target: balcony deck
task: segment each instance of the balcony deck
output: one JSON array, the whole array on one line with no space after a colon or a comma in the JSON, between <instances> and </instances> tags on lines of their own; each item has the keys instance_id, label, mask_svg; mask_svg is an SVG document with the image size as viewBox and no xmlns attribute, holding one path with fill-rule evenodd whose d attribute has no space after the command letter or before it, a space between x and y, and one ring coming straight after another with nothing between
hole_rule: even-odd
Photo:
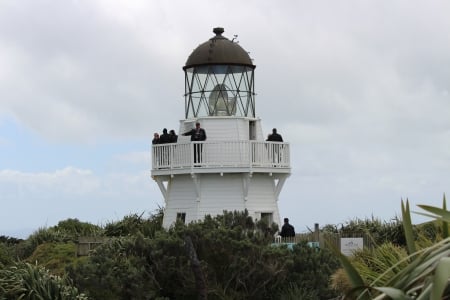
<instances>
[{"instance_id":1,"label":"balcony deck","mask_svg":"<svg viewBox=\"0 0 450 300\"><path fill-rule=\"evenodd\" d=\"M208 141L204 142L173 143L169 144L152 145L152 176L159 175L165 175L195 173L259 172L280 173L290 173L290 150L289 143L248 141Z\"/></svg>"}]
</instances>

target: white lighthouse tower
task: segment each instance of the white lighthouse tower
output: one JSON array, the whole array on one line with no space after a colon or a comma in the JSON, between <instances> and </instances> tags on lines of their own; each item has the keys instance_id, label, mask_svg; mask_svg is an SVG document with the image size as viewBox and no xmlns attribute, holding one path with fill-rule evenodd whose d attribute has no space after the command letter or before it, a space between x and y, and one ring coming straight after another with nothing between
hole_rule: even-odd
<instances>
[{"instance_id":1,"label":"white lighthouse tower","mask_svg":"<svg viewBox=\"0 0 450 300\"><path fill-rule=\"evenodd\" d=\"M152 178L157 182L165 201L163 228L169 228L178 219L186 223L203 219L205 215L217 215L227 211L242 211L246 209L254 220L266 219L269 223L274 222L281 226L277 202L282 188L290 172L289 143L265 141L266 134L262 132L261 120L255 114L254 65L248 53L238 43L223 37L224 28L214 28L215 36L200 45L192 52L183 68L185 75L185 116L180 122L178 142L174 143L152 145ZM189 136L181 136L194 128L198 121L205 130L207 138L205 141L191 141Z\"/></svg>"}]
</instances>

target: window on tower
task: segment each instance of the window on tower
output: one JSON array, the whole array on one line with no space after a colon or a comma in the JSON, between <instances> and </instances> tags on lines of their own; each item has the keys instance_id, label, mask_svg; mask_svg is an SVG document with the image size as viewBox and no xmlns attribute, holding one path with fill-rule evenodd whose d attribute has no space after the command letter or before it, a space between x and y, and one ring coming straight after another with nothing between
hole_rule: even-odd
<instances>
[{"instance_id":1,"label":"window on tower","mask_svg":"<svg viewBox=\"0 0 450 300\"><path fill-rule=\"evenodd\" d=\"M265 213L261 213L261 220L265 220L269 226L273 223L273 213L271 212L267 212Z\"/></svg>"},{"instance_id":2,"label":"window on tower","mask_svg":"<svg viewBox=\"0 0 450 300\"><path fill-rule=\"evenodd\" d=\"M178 220L180 221L184 224L185 224L186 214L185 212L180 212L178 213L177 214L177 222Z\"/></svg>"}]
</instances>

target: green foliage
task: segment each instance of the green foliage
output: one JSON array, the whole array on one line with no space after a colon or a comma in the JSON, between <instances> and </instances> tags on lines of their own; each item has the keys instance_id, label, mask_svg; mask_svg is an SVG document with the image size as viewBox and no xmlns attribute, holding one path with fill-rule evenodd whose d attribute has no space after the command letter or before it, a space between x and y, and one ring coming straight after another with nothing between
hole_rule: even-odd
<instances>
[{"instance_id":1,"label":"green foliage","mask_svg":"<svg viewBox=\"0 0 450 300\"><path fill-rule=\"evenodd\" d=\"M402 199L401 204L401 206L404 225L404 227L406 242L407 249L409 254L416 252L416 248L414 240L413 228L411 218L408 199L405 204Z\"/></svg>"},{"instance_id":2,"label":"green foliage","mask_svg":"<svg viewBox=\"0 0 450 300\"><path fill-rule=\"evenodd\" d=\"M155 299L171 293L182 297L182 293L189 294L189 289L183 290L181 284L189 274L182 271L187 269L187 262L184 257L178 255L183 248L182 241L171 239L149 239L139 234L135 236L112 238L106 243L96 248L89 257L68 268L69 273L77 285L87 292L89 296L95 299ZM158 249L154 246L163 241L166 247ZM172 291L170 287L170 282L174 286Z\"/></svg>"},{"instance_id":3,"label":"green foliage","mask_svg":"<svg viewBox=\"0 0 450 300\"><path fill-rule=\"evenodd\" d=\"M395 217L389 222L372 217L372 218L350 220L340 226L340 228L334 225L327 224L320 230L325 233L337 233L343 235L366 234L370 236L375 245L380 245L386 242L390 242L400 246L405 246L406 242L402 220L397 217Z\"/></svg>"},{"instance_id":4,"label":"green foliage","mask_svg":"<svg viewBox=\"0 0 450 300\"><path fill-rule=\"evenodd\" d=\"M322 299L335 293L328 288L329 276L338 266L336 259L326 250L315 250L304 244L299 245L292 251L284 247L271 247L272 229L265 224L259 225L254 223L247 212L224 212L224 214L216 217L207 216L203 221L185 225L178 223L168 231L160 229L148 236L141 231L141 226L149 228L147 221L138 216L129 217L116 227L124 230L118 231L126 236L116 237L97 247L89 257L76 261L68 268L68 272L76 285L91 297L97 299L197 299L199 292L199 280L203 279L206 284L208 299L278 299L304 295L309 299ZM200 267L194 271L195 262L189 253L187 243L188 238L192 241L193 248Z\"/></svg>"},{"instance_id":5,"label":"green foliage","mask_svg":"<svg viewBox=\"0 0 450 300\"><path fill-rule=\"evenodd\" d=\"M268 246L273 235L267 235L267 226L264 231L259 231L247 212L224 212L224 214L213 218L207 217L204 222L193 223L186 227L175 228L172 233L180 237L189 236L192 240L199 259L205 263L204 271L208 280L211 296L220 298L229 297L236 299L264 299L279 285L286 279L287 273L286 267L290 260L286 258L291 254L287 250Z\"/></svg>"},{"instance_id":6,"label":"green foliage","mask_svg":"<svg viewBox=\"0 0 450 300\"><path fill-rule=\"evenodd\" d=\"M365 249L361 251L355 252L352 262L365 282L369 282L373 283L377 281L377 285L384 285L399 272L409 264L405 259L409 256L403 247L396 246L391 243L385 243L373 249ZM380 277L381 273L384 276Z\"/></svg>"},{"instance_id":7,"label":"green foliage","mask_svg":"<svg viewBox=\"0 0 450 300\"><path fill-rule=\"evenodd\" d=\"M63 233L71 238L72 241L76 241L78 237L83 236L98 236L103 235L103 229L99 226L91 224L86 222L82 222L77 219L72 219L71 218L61 221L55 226L53 228L58 231Z\"/></svg>"},{"instance_id":8,"label":"green foliage","mask_svg":"<svg viewBox=\"0 0 450 300\"><path fill-rule=\"evenodd\" d=\"M17 254L20 259L24 259L30 256L35 250L38 246L45 243L56 242L64 242L72 240L67 234L54 228L48 228L42 227L37 230L30 235L26 240L17 247Z\"/></svg>"},{"instance_id":9,"label":"green foliage","mask_svg":"<svg viewBox=\"0 0 450 300\"><path fill-rule=\"evenodd\" d=\"M105 235L107 236L114 237L134 235L139 232L148 237L154 237L157 231L161 230L162 228L163 211L161 207L155 214L151 214L148 219L143 218L142 215L132 214L124 217L124 219L119 221L115 222L108 223L105 227Z\"/></svg>"},{"instance_id":10,"label":"green foliage","mask_svg":"<svg viewBox=\"0 0 450 300\"><path fill-rule=\"evenodd\" d=\"M88 299L84 295L79 293L77 289L72 284L70 280L64 277L52 275L44 268L26 263L19 263L4 269L0 269L0 299L3 300L12 299L54 300L56 299L63 300Z\"/></svg>"},{"instance_id":11,"label":"green foliage","mask_svg":"<svg viewBox=\"0 0 450 300\"><path fill-rule=\"evenodd\" d=\"M353 283L353 291L350 291L347 295L350 300L355 296L351 292L358 291L358 300L368 296L374 299L412 299L448 299L450 296L450 289L448 285L450 278L450 238L445 238L428 247L418 250L414 239L408 201L404 204L402 201L402 213L405 220L404 224L406 236L408 256L401 252L405 250L393 251L392 245L383 249L377 249L378 252L376 262L372 259L366 266L370 265L370 269L375 276L370 277L366 276L366 283ZM420 205L421 208L427 211L429 216L433 216L444 223L450 221L450 212L446 210L445 200L442 208ZM341 256L341 260L350 277L355 274L355 267L362 273L362 269L349 264L349 260L345 257Z\"/></svg>"},{"instance_id":12,"label":"green foliage","mask_svg":"<svg viewBox=\"0 0 450 300\"><path fill-rule=\"evenodd\" d=\"M311 288L302 286L299 286L298 284L290 282L287 286L282 288L279 293L277 297L277 299L282 300L294 300L303 299L314 300L318 300L323 299L318 296L318 295L316 291Z\"/></svg>"},{"instance_id":13,"label":"green foliage","mask_svg":"<svg viewBox=\"0 0 450 300\"><path fill-rule=\"evenodd\" d=\"M293 282L304 291L314 291L320 299L328 299L336 296L336 292L330 287L330 277L340 266L338 258L329 250L325 248L323 249L309 247L306 242L302 242L295 245L293 249L291 258L293 263L288 266L289 281Z\"/></svg>"},{"instance_id":14,"label":"green foliage","mask_svg":"<svg viewBox=\"0 0 450 300\"><path fill-rule=\"evenodd\" d=\"M18 257L17 250L24 241L21 239L5 236L0 236L0 267L3 267L8 266L12 264L16 261Z\"/></svg>"},{"instance_id":15,"label":"green foliage","mask_svg":"<svg viewBox=\"0 0 450 300\"><path fill-rule=\"evenodd\" d=\"M2 268L9 265L13 262L13 258L10 252L8 247L5 244L1 243L0 244L0 268Z\"/></svg>"},{"instance_id":16,"label":"green foliage","mask_svg":"<svg viewBox=\"0 0 450 300\"><path fill-rule=\"evenodd\" d=\"M64 275L66 265L71 264L76 260L76 246L73 242L63 243L58 243L53 242L49 243L46 243L39 245L30 257L25 260L31 263L35 263L48 269L54 274L59 275Z\"/></svg>"},{"instance_id":17,"label":"green foliage","mask_svg":"<svg viewBox=\"0 0 450 300\"><path fill-rule=\"evenodd\" d=\"M24 240L20 239L19 239L12 237L2 235L1 237L0 235L0 244L10 245L14 245L18 244Z\"/></svg>"},{"instance_id":18,"label":"green foliage","mask_svg":"<svg viewBox=\"0 0 450 300\"><path fill-rule=\"evenodd\" d=\"M57 243L76 242L80 236L97 236L103 234L103 230L101 227L84 222L81 222L77 219L70 219L58 222L58 225L51 227L42 227L34 232L22 243L17 248L17 254L19 258L24 259L31 255L39 245L46 243Z\"/></svg>"}]
</instances>

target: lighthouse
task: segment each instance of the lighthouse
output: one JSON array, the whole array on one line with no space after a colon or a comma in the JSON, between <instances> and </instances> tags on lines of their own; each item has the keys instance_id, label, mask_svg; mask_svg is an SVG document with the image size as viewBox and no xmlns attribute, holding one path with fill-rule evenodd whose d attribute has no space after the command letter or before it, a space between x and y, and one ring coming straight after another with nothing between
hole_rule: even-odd
<instances>
[{"instance_id":1,"label":"lighthouse","mask_svg":"<svg viewBox=\"0 0 450 300\"><path fill-rule=\"evenodd\" d=\"M278 207L278 201L283 186L290 173L290 148L288 143L266 141L266 134L262 132L261 119L256 116L255 95L255 66L247 51L236 42L225 37L223 28L213 28L214 36L197 47L189 56L183 68L185 85L184 100L184 118L180 120L178 142L152 145L152 177L159 187L165 202L163 224L163 228L169 228L178 220L185 223L203 219L207 215L215 216L227 211L247 211L254 221L265 219L269 224L276 223L281 227L281 220ZM191 139L192 135L183 136L197 127L203 128L206 134L206 139Z\"/></svg>"}]
</instances>

